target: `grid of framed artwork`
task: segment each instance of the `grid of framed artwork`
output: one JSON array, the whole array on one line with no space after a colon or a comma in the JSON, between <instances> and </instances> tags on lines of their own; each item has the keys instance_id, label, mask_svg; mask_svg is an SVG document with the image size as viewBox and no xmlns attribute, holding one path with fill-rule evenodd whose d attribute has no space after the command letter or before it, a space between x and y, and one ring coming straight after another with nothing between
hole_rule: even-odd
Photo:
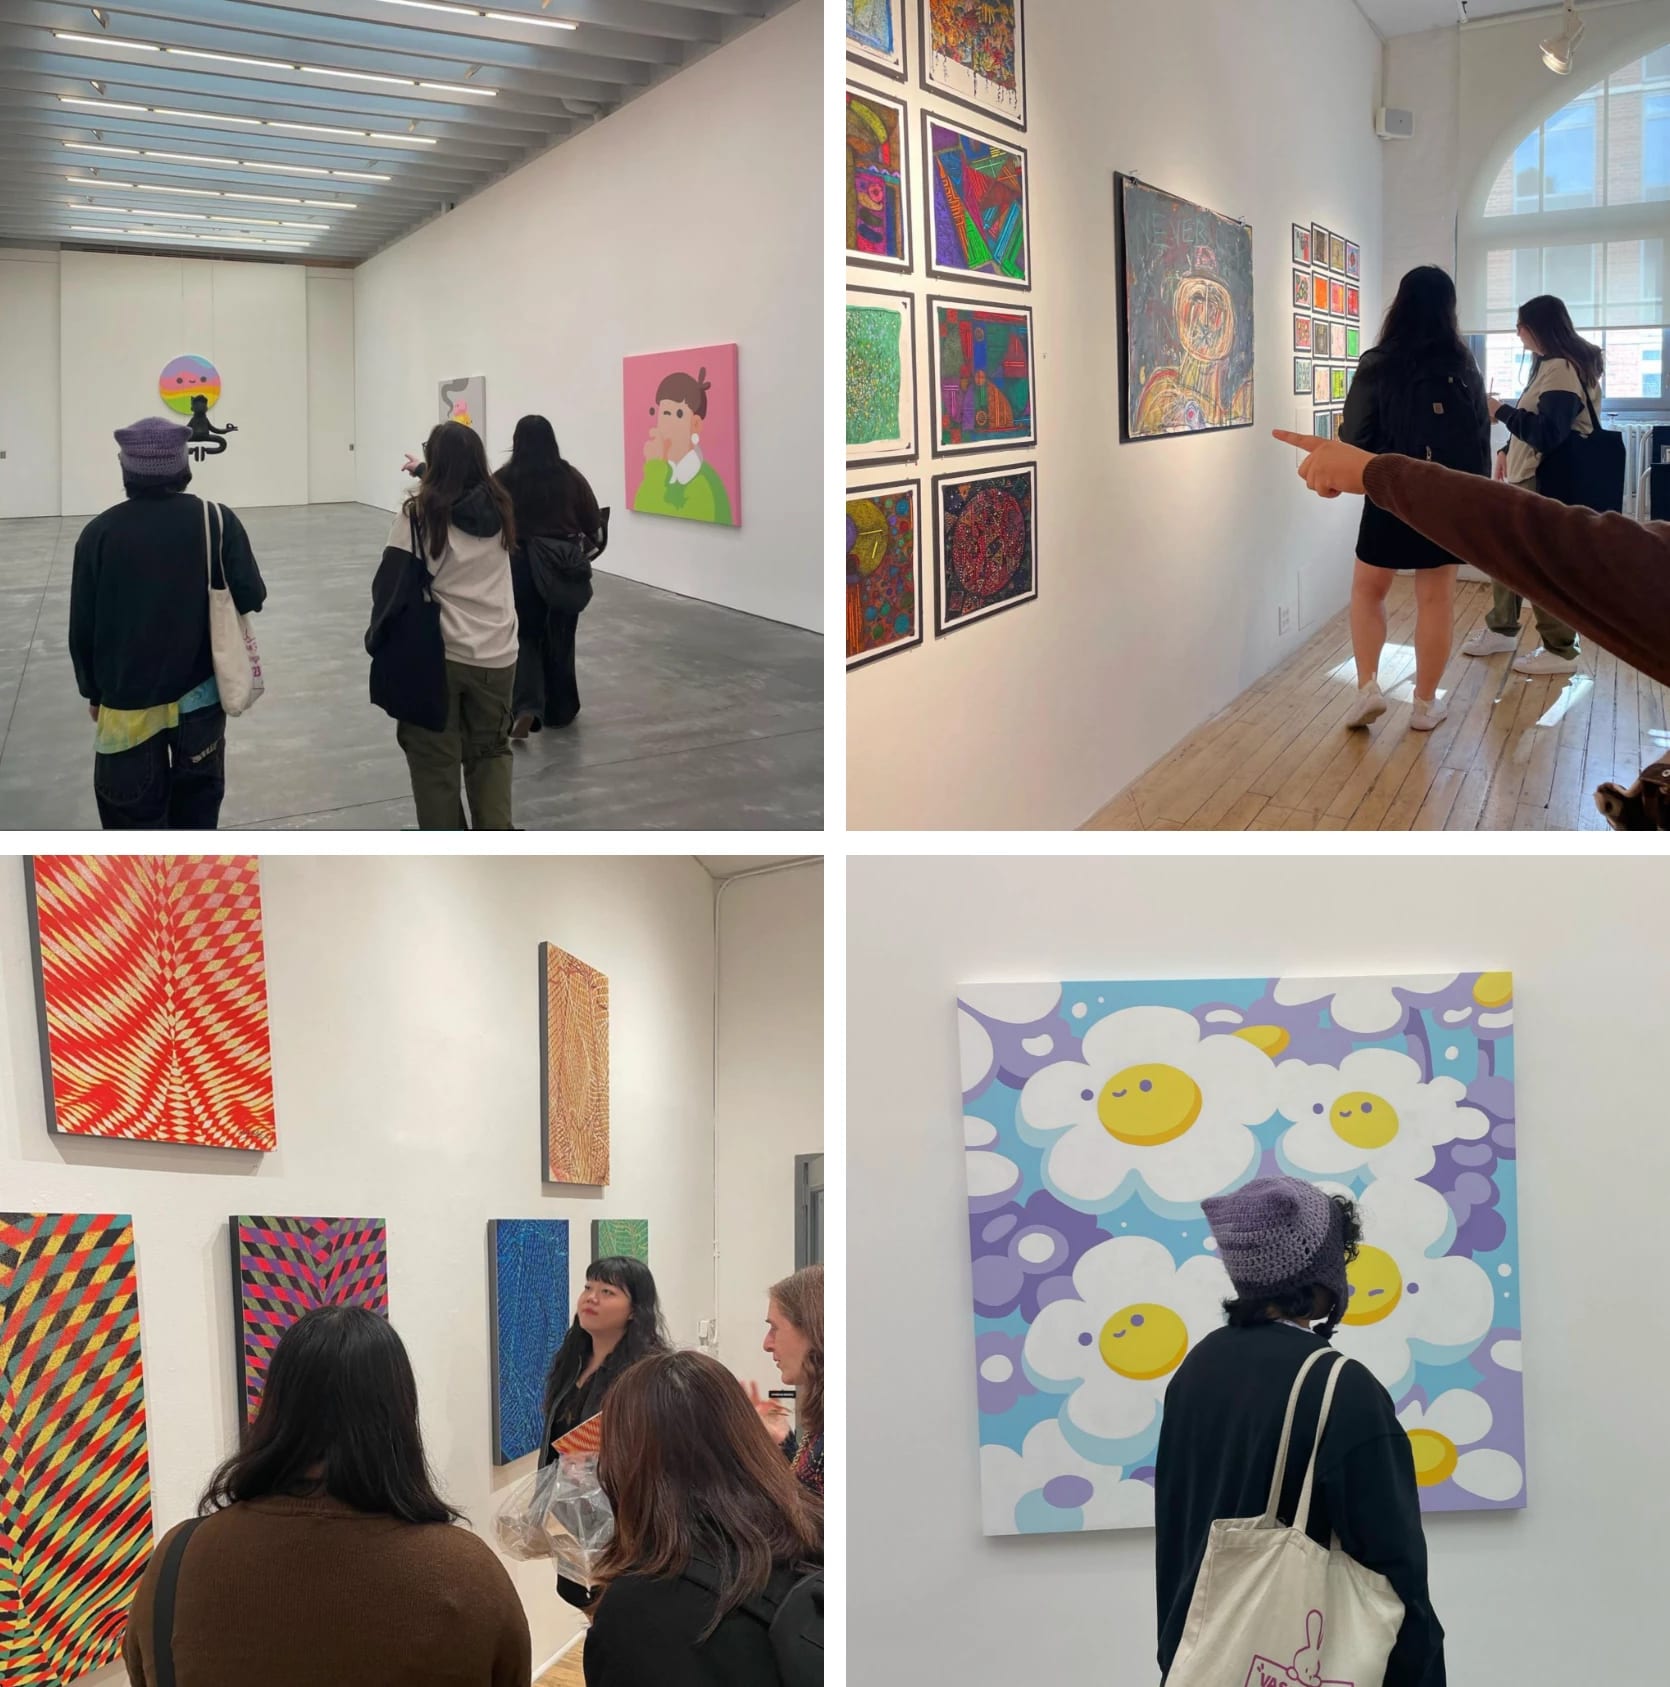
<instances>
[{"instance_id":1,"label":"grid of framed artwork","mask_svg":"<svg viewBox=\"0 0 1670 1687\"><path fill-rule=\"evenodd\" d=\"M1339 438L1345 402L1362 352L1360 246L1318 223L1308 225L1292 224L1293 394L1313 404L1313 429L1318 437Z\"/></svg>"},{"instance_id":2,"label":"grid of framed artwork","mask_svg":"<svg viewBox=\"0 0 1670 1687\"><path fill-rule=\"evenodd\" d=\"M844 189L849 279L847 313L846 651L849 669L923 645L929 615L924 575L931 569L934 637L1037 598L1036 463L1008 460L1037 448L1035 332L1032 307L1021 298L1033 285L1027 152L1013 136L1026 130L1025 0L984 0L978 8L926 0L846 0L847 142ZM910 472L926 456L947 471L923 476Z\"/></svg>"}]
</instances>

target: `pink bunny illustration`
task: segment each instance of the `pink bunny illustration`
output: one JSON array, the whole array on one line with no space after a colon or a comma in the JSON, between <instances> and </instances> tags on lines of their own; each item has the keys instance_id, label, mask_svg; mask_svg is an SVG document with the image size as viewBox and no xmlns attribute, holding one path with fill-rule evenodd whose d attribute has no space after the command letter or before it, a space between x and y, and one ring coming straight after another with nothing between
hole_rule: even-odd
<instances>
[{"instance_id":1,"label":"pink bunny illustration","mask_svg":"<svg viewBox=\"0 0 1670 1687\"><path fill-rule=\"evenodd\" d=\"M1323 1676L1322 1646L1324 1630L1323 1616L1319 1610L1311 1610L1306 1621L1307 1645L1296 1654L1289 1672L1295 1681L1301 1683L1303 1687L1321 1687Z\"/></svg>"}]
</instances>

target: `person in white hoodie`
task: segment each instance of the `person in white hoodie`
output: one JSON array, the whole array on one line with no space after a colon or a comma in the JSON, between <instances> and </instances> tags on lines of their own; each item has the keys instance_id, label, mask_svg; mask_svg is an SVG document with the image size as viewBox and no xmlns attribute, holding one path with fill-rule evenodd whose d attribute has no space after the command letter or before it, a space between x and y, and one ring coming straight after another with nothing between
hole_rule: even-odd
<instances>
[{"instance_id":1,"label":"person in white hoodie","mask_svg":"<svg viewBox=\"0 0 1670 1687\"><path fill-rule=\"evenodd\" d=\"M424 556L439 609L447 679L448 715L445 727L438 732L402 721L396 733L407 760L419 825L423 829L463 829L466 825L461 776L472 830L512 829L512 759L509 740L519 631L509 562L514 539L511 499L491 476L481 439L470 427L448 421L430 432L419 482L394 520L387 547Z\"/></svg>"}]
</instances>

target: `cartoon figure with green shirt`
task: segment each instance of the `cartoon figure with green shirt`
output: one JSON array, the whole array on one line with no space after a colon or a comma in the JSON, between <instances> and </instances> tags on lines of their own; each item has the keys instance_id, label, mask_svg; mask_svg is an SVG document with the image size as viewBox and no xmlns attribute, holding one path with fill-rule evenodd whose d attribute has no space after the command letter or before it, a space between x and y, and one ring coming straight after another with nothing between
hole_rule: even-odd
<instances>
[{"instance_id":1,"label":"cartoon figure with green shirt","mask_svg":"<svg viewBox=\"0 0 1670 1687\"><path fill-rule=\"evenodd\" d=\"M682 371L669 374L660 382L651 411L651 428L644 445L645 470L632 504L635 511L723 525L734 525L729 494L717 471L703 459L700 447L703 427L707 423L709 383L704 365L694 378Z\"/></svg>"}]
</instances>

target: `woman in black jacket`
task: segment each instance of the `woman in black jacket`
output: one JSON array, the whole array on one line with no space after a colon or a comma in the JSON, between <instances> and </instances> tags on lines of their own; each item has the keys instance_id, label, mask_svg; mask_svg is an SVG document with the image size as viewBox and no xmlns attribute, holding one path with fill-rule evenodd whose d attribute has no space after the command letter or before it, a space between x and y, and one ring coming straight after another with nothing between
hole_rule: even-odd
<instances>
[{"instance_id":1,"label":"woman in black jacket","mask_svg":"<svg viewBox=\"0 0 1670 1687\"><path fill-rule=\"evenodd\" d=\"M516 423L511 457L496 477L512 498L518 543L511 560L519 624L519 644L512 739L520 742L547 722L560 728L569 725L581 710L574 661L578 617L593 596L588 567L584 575L568 579L555 570L544 570L545 591L530 555L540 540L579 540L588 556L601 549L604 536L598 503L585 477L561 456L552 424L541 415L527 415Z\"/></svg>"},{"instance_id":2,"label":"woman in black jacket","mask_svg":"<svg viewBox=\"0 0 1670 1687\"><path fill-rule=\"evenodd\" d=\"M1375 346L1363 356L1346 401L1340 438L1364 450L1428 458L1469 473L1488 474L1490 426L1482 378L1459 331L1455 285L1443 269L1423 265L1404 276ZM1377 675L1387 632L1386 598L1397 570L1414 570L1416 605L1416 668L1411 728L1432 731L1446 718L1447 705L1438 699L1438 687L1451 653L1457 559L1371 503L1362 511L1350 605L1350 623L1357 673L1358 697L1344 724L1365 728L1389 708Z\"/></svg>"},{"instance_id":3,"label":"woman in black jacket","mask_svg":"<svg viewBox=\"0 0 1670 1687\"><path fill-rule=\"evenodd\" d=\"M800 1578L822 1564L822 1505L799 1484L733 1375L716 1361L695 1352L673 1352L642 1360L624 1375L604 1406L599 1478L614 1511L615 1533L598 1572L603 1585L583 1654L587 1687L778 1687L782 1680L770 1622Z\"/></svg>"}]
</instances>

